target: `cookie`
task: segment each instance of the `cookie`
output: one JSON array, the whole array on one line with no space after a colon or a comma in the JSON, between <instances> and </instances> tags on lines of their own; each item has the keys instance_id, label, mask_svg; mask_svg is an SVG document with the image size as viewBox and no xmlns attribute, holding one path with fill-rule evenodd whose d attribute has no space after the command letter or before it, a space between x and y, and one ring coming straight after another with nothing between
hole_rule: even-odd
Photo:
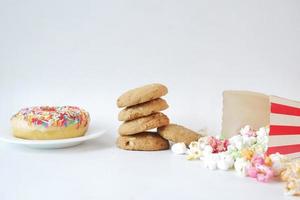
<instances>
[{"instance_id":1,"label":"cookie","mask_svg":"<svg viewBox=\"0 0 300 200\"><path fill-rule=\"evenodd\" d=\"M126 122L123 123L119 128L119 134L122 135L131 135L142 132L152 129L157 128L163 126L165 126L169 124L169 120L167 116L162 113L156 113L151 115Z\"/></svg>"},{"instance_id":2,"label":"cookie","mask_svg":"<svg viewBox=\"0 0 300 200\"><path fill-rule=\"evenodd\" d=\"M119 121L127 121L150 115L157 112L164 110L168 108L168 106L167 102L163 99L159 98L159 99L152 100L147 102L129 107L128 107L121 111L120 112L118 117Z\"/></svg>"},{"instance_id":3,"label":"cookie","mask_svg":"<svg viewBox=\"0 0 300 200\"><path fill-rule=\"evenodd\" d=\"M176 143L183 142L187 145L189 145L192 141L196 141L203 136L198 133L179 125L173 124L168 124L170 125L158 128L158 133L164 138L168 140Z\"/></svg>"},{"instance_id":4,"label":"cookie","mask_svg":"<svg viewBox=\"0 0 300 200\"><path fill-rule=\"evenodd\" d=\"M117 146L122 149L127 150L146 151L151 151L164 150L169 149L169 142L165 139L155 132L142 132L144 133L139 133L134 135L126 136L119 136L117 140Z\"/></svg>"},{"instance_id":5,"label":"cookie","mask_svg":"<svg viewBox=\"0 0 300 200\"><path fill-rule=\"evenodd\" d=\"M151 100L156 99L167 94L169 92L168 91L167 87L161 84L156 83L154 84L145 85L145 86L130 90L126 92L118 98L117 103L117 105L119 108L132 106L135 105L146 102Z\"/></svg>"}]
</instances>

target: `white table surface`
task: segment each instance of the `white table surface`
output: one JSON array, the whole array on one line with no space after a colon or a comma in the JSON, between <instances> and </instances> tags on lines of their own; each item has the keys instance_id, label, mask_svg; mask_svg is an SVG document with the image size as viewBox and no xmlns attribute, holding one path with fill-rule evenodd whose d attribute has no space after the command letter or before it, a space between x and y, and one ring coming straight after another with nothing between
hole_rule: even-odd
<instances>
[{"instance_id":1,"label":"white table surface","mask_svg":"<svg viewBox=\"0 0 300 200\"><path fill-rule=\"evenodd\" d=\"M0 143L0 200L63 200L70 199L74 200L113 199L147 199L151 200L156 199L260 199L293 199L293 197L287 197L283 195L283 183L274 182L265 184L256 182L254 179L238 177L234 172L212 171L204 168L199 161L187 161L184 156L174 156L170 150L154 152L134 152L121 150L115 147L115 132L110 132L97 139L71 148L51 150L41 150Z\"/></svg>"},{"instance_id":2,"label":"white table surface","mask_svg":"<svg viewBox=\"0 0 300 200\"><path fill-rule=\"evenodd\" d=\"M249 90L300 100L300 80L300 40L299 36L300 12L300 0L250 0L246 1L226 0L194 0L190 1L158 0L90 0L86 1L62 0L42 1L30 0L22 1L0 0L0 127L8 126L10 117L23 107L43 105L74 105L82 107L89 111L93 119L99 120L107 127L115 130L119 124L116 118L119 111L115 103L118 96L128 89L155 82L163 83L170 89L166 98L170 107L166 112L172 123L178 123L194 130L207 127L214 134L220 133L222 112L222 91L227 90ZM210 171L202 167L200 163L187 161L181 156L174 156L171 151L151 152L130 152L115 148L116 131L111 131L97 140L88 142L73 148L53 150L38 150L19 147L0 143L0 200L76 200L135 199L139 200L170 199L244 199L284 199L282 183L261 184L250 178L240 178L232 172Z\"/></svg>"}]
</instances>

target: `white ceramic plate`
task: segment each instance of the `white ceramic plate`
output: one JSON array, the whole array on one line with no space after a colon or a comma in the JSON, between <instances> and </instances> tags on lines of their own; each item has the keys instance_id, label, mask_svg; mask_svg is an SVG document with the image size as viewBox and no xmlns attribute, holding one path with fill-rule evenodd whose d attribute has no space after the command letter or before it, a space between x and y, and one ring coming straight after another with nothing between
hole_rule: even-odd
<instances>
[{"instance_id":1,"label":"white ceramic plate","mask_svg":"<svg viewBox=\"0 0 300 200\"><path fill-rule=\"evenodd\" d=\"M66 139L48 140L30 140L17 138L13 136L11 131L10 130L6 130L6 131L2 130L0 133L0 142L2 142L19 145L25 146L33 148L46 149L51 149L64 148L74 146L82 143L85 141L91 140L96 138L100 136L106 132L106 130L97 128L90 127L85 135L81 137L71 138Z\"/></svg>"}]
</instances>

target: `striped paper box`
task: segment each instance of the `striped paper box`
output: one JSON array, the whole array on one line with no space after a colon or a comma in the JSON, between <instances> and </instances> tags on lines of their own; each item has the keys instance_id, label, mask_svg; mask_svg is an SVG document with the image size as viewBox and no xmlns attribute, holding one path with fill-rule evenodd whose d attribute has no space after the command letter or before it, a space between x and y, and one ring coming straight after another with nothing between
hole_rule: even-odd
<instances>
[{"instance_id":1,"label":"striped paper box","mask_svg":"<svg viewBox=\"0 0 300 200\"><path fill-rule=\"evenodd\" d=\"M269 137L269 147L267 153L271 154L277 152L288 155L293 158L296 157L300 157L300 102L295 101L275 96L271 96L259 93L247 91L224 91L223 96L223 107L222 130L222 134L225 138L229 138L238 133L241 127L248 125L257 130L261 127L265 127L269 126L270 130Z\"/></svg>"},{"instance_id":2,"label":"striped paper box","mask_svg":"<svg viewBox=\"0 0 300 200\"><path fill-rule=\"evenodd\" d=\"M270 96L270 107L271 105L270 114L270 123L269 144L268 153L270 154L278 152L282 154L288 154L292 157L300 157L300 102L298 102L278 97L274 96Z\"/></svg>"}]
</instances>

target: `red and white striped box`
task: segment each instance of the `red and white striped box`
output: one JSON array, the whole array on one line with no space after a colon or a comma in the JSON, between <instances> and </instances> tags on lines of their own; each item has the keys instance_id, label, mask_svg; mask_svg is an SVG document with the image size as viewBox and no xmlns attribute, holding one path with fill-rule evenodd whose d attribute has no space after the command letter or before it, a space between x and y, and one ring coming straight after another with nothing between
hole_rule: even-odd
<instances>
[{"instance_id":1,"label":"red and white striped box","mask_svg":"<svg viewBox=\"0 0 300 200\"><path fill-rule=\"evenodd\" d=\"M288 154L292 157L300 157L300 102L294 101L287 99L279 97L274 96L270 96L270 107L271 105L270 114L270 123L269 144L268 153L270 154L278 152L282 154Z\"/></svg>"},{"instance_id":2,"label":"red and white striped box","mask_svg":"<svg viewBox=\"0 0 300 200\"><path fill-rule=\"evenodd\" d=\"M271 96L259 93L247 91L224 91L223 96L223 108L222 135L226 138L231 137L239 132L240 128L249 125L253 128L258 130L261 127L269 127L270 129L269 137L268 154L277 153L285 154L292 158L296 157L300 157L300 102L295 101L275 96Z\"/></svg>"}]
</instances>

